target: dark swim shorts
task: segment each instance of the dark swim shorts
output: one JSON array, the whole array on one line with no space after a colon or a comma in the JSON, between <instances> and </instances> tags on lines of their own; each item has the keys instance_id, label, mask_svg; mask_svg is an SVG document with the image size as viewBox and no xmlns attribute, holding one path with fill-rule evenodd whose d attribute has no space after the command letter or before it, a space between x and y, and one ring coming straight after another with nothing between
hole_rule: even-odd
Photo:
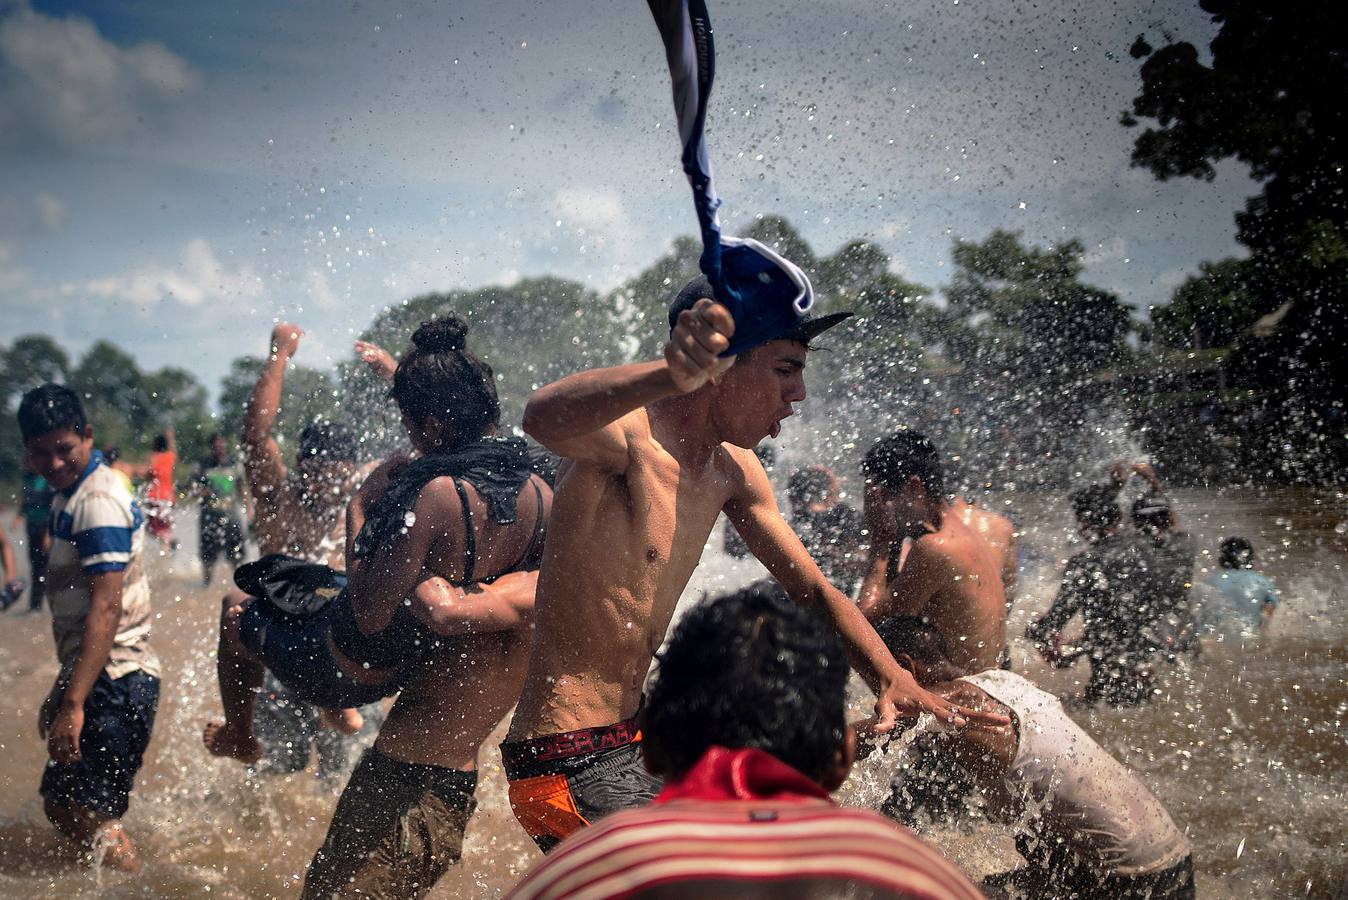
<instances>
[{"instance_id":1,"label":"dark swim shorts","mask_svg":"<svg viewBox=\"0 0 1348 900\"><path fill-rule=\"evenodd\" d=\"M160 679L136 670L113 681L105 671L100 674L84 704L84 723L80 736L81 760L72 764L61 764L49 759L41 780L40 795L47 800L63 807L81 807L112 819L119 819L127 812L130 794L153 728L160 686Z\"/></svg>"},{"instance_id":2,"label":"dark swim shorts","mask_svg":"<svg viewBox=\"0 0 1348 900\"><path fill-rule=\"evenodd\" d=\"M464 831L475 806L476 773L402 762L371 748L361 759L340 798L323 845L317 850L306 875L302 897L309 900L337 895L382 898L420 898L430 891L444 872L460 858Z\"/></svg>"},{"instance_id":3,"label":"dark swim shorts","mask_svg":"<svg viewBox=\"0 0 1348 900\"><path fill-rule=\"evenodd\" d=\"M366 705L396 693L403 686L398 678L394 684L362 684L351 679L341 668L333 654L329 640L330 623L337 602L329 603L314 613L304 616L288 614L266 598L254 598L240 616L239 633L241 642L284 685L300 699L326 709L341 709Z\"/></svg>"},{"instance_id":4,"label":"dark swim shorts","mask_svg":"<svg viewBox=\"0 0 1348 900\"><path fill-rule=\"evenodd\" d=\"M529 740L503 743L501 749L512 810L524 829L545 853L566 837L611 813L648 804L659 793L663 782L645 769L640 748L641 736L634 719L608 726L586 729Z\"/></svg>"}]
</instances>

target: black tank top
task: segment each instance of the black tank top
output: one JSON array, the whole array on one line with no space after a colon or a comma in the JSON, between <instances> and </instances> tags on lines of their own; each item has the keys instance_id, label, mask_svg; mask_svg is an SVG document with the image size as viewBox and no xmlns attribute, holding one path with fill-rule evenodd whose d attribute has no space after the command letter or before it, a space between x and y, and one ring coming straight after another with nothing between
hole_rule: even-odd
<instances>
[{"instance_id":1,"label":"black tank top","mask_svg":"<svg viewBox=\"0 0 1348 900\"><path fill-rule=\"evenodd\" d=\"M394 667L405 670L436 646L440 638L412 612L412 597L404 598L387 625L380 631L372 635L365 634L359 629L351 603L345 595L334 605L331 633L334 644L352 662L374 669ZM530 479L537 501L536 521L530 542L520 559L501 573L484 579L476 578L476 541L472 510L466 490L461 480L456 478L454 484L460 499L463 513L465 534L464 543L465 555L463 579L455 585L461 587L479 582L490 583L511 572L535 570L541 562L546 533L543 497L536 480Z\"/></svg>"}]
</instances>

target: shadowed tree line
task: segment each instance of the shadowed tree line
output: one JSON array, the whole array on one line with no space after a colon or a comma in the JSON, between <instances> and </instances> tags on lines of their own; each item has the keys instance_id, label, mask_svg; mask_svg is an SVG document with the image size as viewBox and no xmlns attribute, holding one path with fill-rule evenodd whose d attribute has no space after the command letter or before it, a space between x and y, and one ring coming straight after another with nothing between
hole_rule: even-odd
<instances>
[{"instance_id":1,"label":"shadowed tree line","mask_svg":"<svg viewBox=\"0 0 1348 900\"><path fill-rule=\"evenodd\" d=\"M1079 239L1037 248L1012 231L994 230L981 240L954 239L952 278L937 291L906 280L883 248L859 239L821 257L784 218L764 215L734 232L773 246L810 273L822 312L851 308L856 318L823 338L809 379L816 398L802 413L828 432L815 443L850 449L895 425L919 426L940 438L965 485L1001 488L1064 484L1081 476L1080 467L1127 448L1152 453L1171 479L1193 483L1340 481L1348 469L1344 414L1348 248L1344 164L1348 39L1334 4L1257 0L1201 0L1220 27L1206 59L1192 44L1169 42L1158 50L1142 34L1130 48L1140 65L1141 88L1121 123L1135 129L1133 163L1160 178L1213 178L1216 161L1237 159L1263 188L1234 219L1248 258L1209 261L1141 320L1112 293L1090 284ZM533 388L577 369L655 356L667 333L666 303L696 270L699 243L679 236L666 254L618 289L602 293L569 280L540 276L511 285L419 295L383 311L363 335L399 356L419 322L452 310L471 322L470 344L494 366L506 423L518 423L524 401ZM28 335L4 350L1 371L0 481L12 482L20 465L12 408L23 389L46 379L68 382L85 396L102 443L142 447L169 422L177 427L184 458L192 458L210 430L237 435L244 401L262 361L237 358L222 386L216 418L208 414L205 388L181 368L142 374L128 355L103 341L74 364L49 338ZM381 383L353 359L329 373L294 365L288 377L279 428L286 440L315 417L349 421L365 436L371 457L399 444L400 429Z\"/></svg>"}]
</instances>

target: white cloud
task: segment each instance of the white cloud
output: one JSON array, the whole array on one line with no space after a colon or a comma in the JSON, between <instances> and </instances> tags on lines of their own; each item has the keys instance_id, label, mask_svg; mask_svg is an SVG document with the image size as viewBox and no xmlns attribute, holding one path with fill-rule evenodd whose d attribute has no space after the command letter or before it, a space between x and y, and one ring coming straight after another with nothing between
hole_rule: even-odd
<instances>
[{"instance_id":1,"label":"white cloud","mask_svg":"<svg viewBox=\"0 0 1348 900\"><path fill-rule=\"evenodd\" d=\"M555 193L551 205L552 212L566 223L583 232L610 233L621 227L625 220L625 212L622 198L615 191L577 188L562 188Z\"/></svg>"},{"instance_id":2,"label":"white cloud","mask_svg":"<svg viewBox=\"0 0 1348 900\"><path fill-rule=\"evenodd\" d=\"M20 3L0 19L0 62L9 73L0 86L0 142L9 143L46 139L60 146L82 146L98 140L129 135L144 128L146 120L194 91L202 79L183 59L158 42L144 42L123 48L103 38L91 20L82 16L51 17Z\"/></svg>"},{"instance_id":3,"label":"white cloud","mask_svg":"<svg viewBox=\"0 0 1348 900\"><path fill-rule=\"evenodd\" d=\"M149 265L125 274L91 280L74 288L97 297L128 301L141 305L157 303L171 298L186 306L197 306L208 300L232 301L261 296L263 283L251 267L245 265L228 271L217 259L208 242L199 237L184 245L178 264L172 267Z\"/></svg>"},{"instance_id":4,"label":"white cloud","mask_svg":"<svg viewBox=\"0 0 1348 900\"><path fill-rule=\"evenodd\" d=\"M329 310L334 309L342 304L324 272L317 269L311 269L304 278L304 282L307 293L313 303L318 309Z\"/></svg>"},{"instance_id":5,"label":"white cloud","mask_svg":"<svg viewBox=\"0 0 1348 900\"><path fill-rule=\"evenodd\" d=\"M1115 236L1090 248L1083 254L1081 261L1085 267L1090 267L1104 263L1125 260L1128 249L1128 242L1121 236Z\"/></svg>"}]
</instances>

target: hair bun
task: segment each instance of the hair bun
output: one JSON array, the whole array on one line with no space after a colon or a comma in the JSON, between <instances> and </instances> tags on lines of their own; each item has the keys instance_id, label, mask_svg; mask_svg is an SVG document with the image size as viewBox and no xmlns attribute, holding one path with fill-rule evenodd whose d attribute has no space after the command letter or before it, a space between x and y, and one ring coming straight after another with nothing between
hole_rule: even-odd
<instances>
[{"instance_id":1,"label":"hair bun","mask_svg":"<svg viewBox=\"0 0 1348 900\"><path fill-rule=\"evenodd\" d=\"M466 344L468 325L456 316L452 315L446 317L433 319L422 323L412 337L412 342L417 349L423 352L436 354L463 350Z\"/></svg>"}]
</instances>

